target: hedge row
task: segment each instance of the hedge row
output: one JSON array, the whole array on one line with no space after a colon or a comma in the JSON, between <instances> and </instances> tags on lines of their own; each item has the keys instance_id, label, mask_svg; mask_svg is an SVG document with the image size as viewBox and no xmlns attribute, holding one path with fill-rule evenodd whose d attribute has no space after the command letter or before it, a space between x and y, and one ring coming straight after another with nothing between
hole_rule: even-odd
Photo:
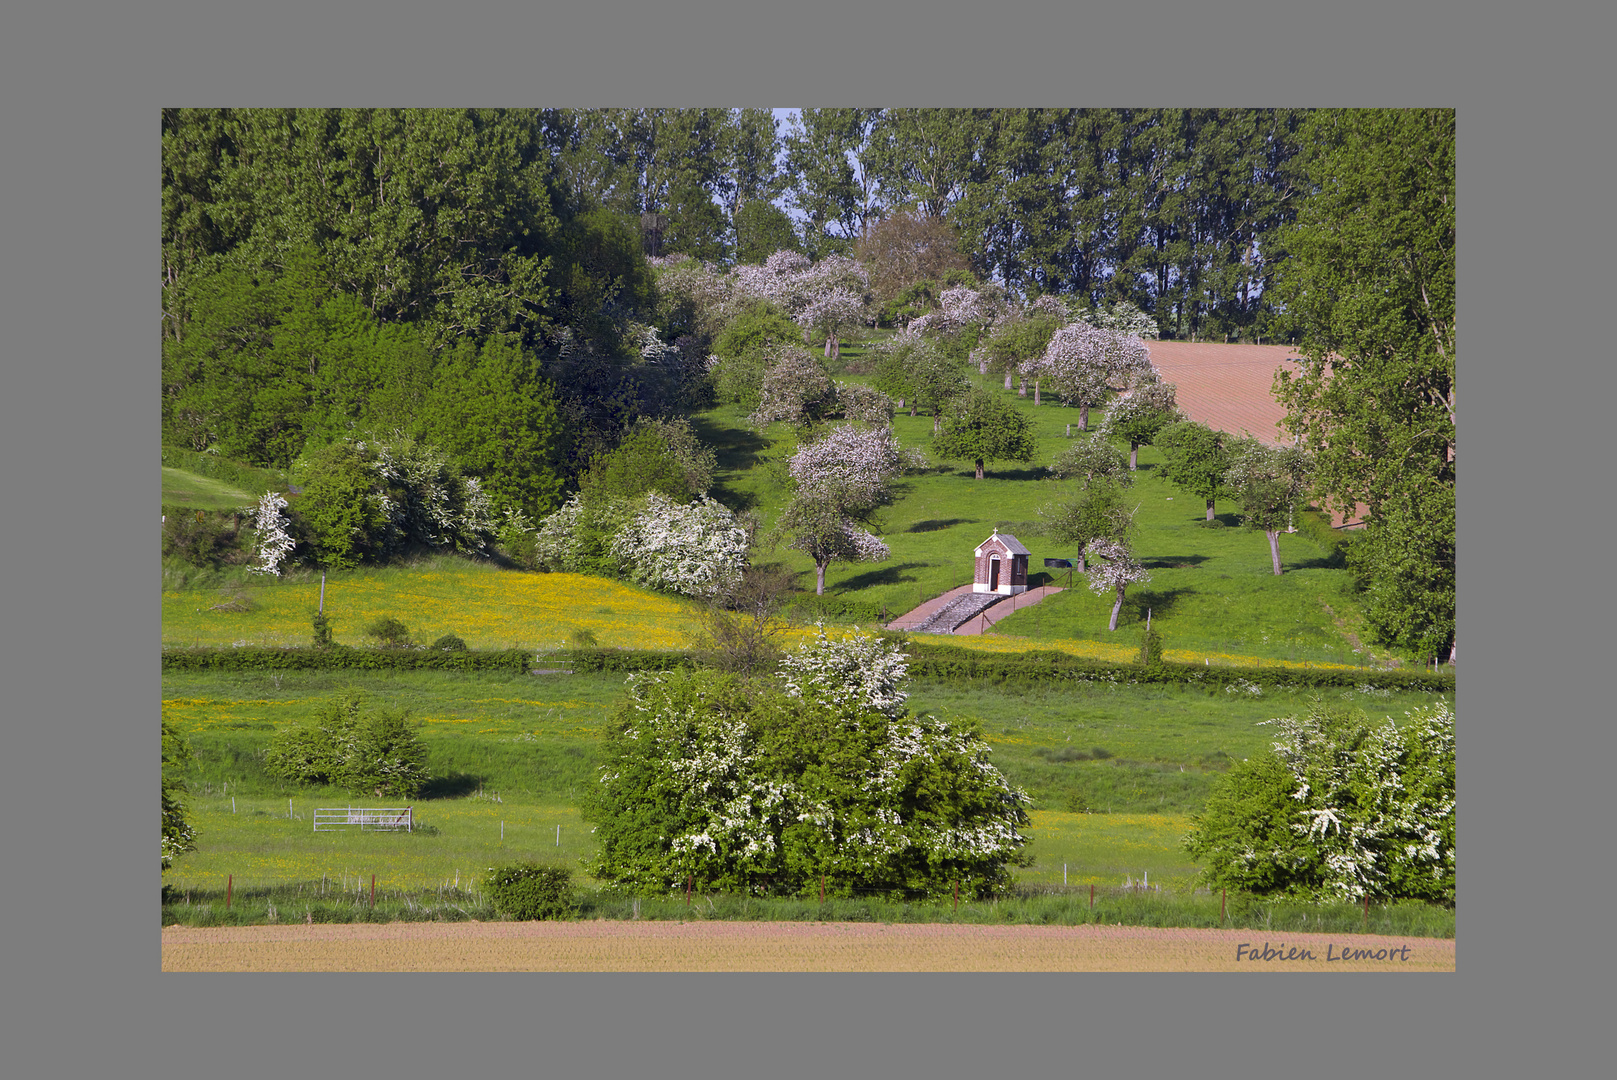
<instances>
[{"instance_id":1,"label":"hedge row","mask_svg":"<svg viewBox=\"0 0 1617 1080\"><path fill-rule=\"evenodd\" d=\"M1455 675L1408 670L1305 668L1285 666L1203 666L1165 662L1154 666L1093 660L1051 650L1037 650L1016 654L985 653L957 646L918 641L912 638L907 639L910 676L948 682L1029 683L1054 681L1183 684L1225 689L1240 684L1277 689L1355 688L1370 684L1378 689L1453 693Z\"/></svg>"},{"instance_id":2,"label":"hedge row","mask_svg":"<svg viewBox=\"0 0 1617 1080\"><path fill-rule=\"evenodd\" d=\"M219 456L165 445L162 449L162 466L176 468L225 482L256 495L268 490L285 492L288 488L285 473L245 465Z\"/></svg>"},{"instance_id":3,"label":"hedge row","mask_svg":"<svg viewBox=\"0 0 1617 1080\"><path fill-rule=\"evenodd\" d=\"M423 649L392 649L334 646L324 649L297 647L284 648L245 646L229 648L203 648L164 649L162 653L163 670L439 670L526 673L534 655L526 650L457 651Z\"/></svg>"},{"instance_id":4,"label":"hedge row","mask_svg":"<svg viewBox=\"0 0 1617 1080\"><path fill-rule=\"evenodd\" d=\"M1223 666L1211 667L1167 662L1152 666L1087 659L1049 650L997 654L906 638L910 676L948 683L1030 684L1056 682L1103 682L1117 684L1183 684L1215 689L1254 687L1286 690L1373 687L1379 690L1454 693L1455 675L1409 670ZM164 670L443 670L523 673L546 661L525 650L459 651L333 647L328 649L244 647L163 650ZM625 673L668 670L700 662L687 653L644 650L580 649L558 655L577 673Z\"/></svg>"}]
</instances>

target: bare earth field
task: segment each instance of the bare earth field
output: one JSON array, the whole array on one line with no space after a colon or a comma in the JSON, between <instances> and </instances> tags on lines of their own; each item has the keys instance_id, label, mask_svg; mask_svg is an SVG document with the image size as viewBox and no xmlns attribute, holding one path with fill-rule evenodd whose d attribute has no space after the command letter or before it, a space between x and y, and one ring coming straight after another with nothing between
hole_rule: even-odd
<instances>
[{"instance_id":1,"label":"bare earth field","mask_svg":"<svg viewBox=\"0 0 1617 1080\"><path fill-rule=\"evenodd\" d=\"M1287 410L1273 397L1272 386L1277 370L1297 371L1300 367L1286 360L1301 354L1292 346L1149 341L1151 360L1161 373L1164 381L1175 384L1177 403L1190 419L1233 434L1247 432L1268 445L1283 445L1291 441L1280 427ZM1345 521L1362 521L1367 508L1358 505L1348 516L1333 514L1333 523L1339 526Z\"/></svg>"},{"instance_id":2,"label":"bare earth field","mask_svg":"<svg viewBox=\"0 0 1617 1080\"><path fill-rule=\"evenodd\" d=\"M162 932L162 971L1088 971L1371 970L1378 971L1455 970L1455 941L1427 938L1099 926L1055 927L901 924L588 921L536 923L497 922L263 926L215 928L166 927Z\"/></svg>"}]
</instances>

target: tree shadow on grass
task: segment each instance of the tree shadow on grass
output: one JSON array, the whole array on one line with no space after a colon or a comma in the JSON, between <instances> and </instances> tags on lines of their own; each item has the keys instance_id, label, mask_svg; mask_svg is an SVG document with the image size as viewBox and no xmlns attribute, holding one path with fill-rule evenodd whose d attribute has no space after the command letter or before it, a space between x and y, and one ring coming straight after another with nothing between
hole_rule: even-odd
<instances>
[{"instance_id":1,"label":"tree shadow on grass","mask_svg":"<svg viewBox=\"0 0 1617 1080\"><path fill-rule=\"evenodd\" d=\"M923 533L943 530L956 525L969 523L970 519L949 518L951 519L930 519L914 523L905 531L911 533Z\"/></svg>"},{"instance_id":2,"label":"tree shadow on grass","mask_svg":"<svg viewBox=\"0 0 1617 1080\"><path fill-rule=\"evenodd\" d=\"M1041 466L1017 469L998 469L990 467L985 468L985 479L1012 480L1033 480L1048 479L1051 475L1047 467ZM963 475L974 477L974 469L964 471Z\"/></svg>"},{"instance_id":3,"label":"tree shadow on grass","mask_svg":"<svg viewBox=\"0 0 1617 1080\"><path fill-rule=\"evenodd\" d=\"M741 472L751 469L757 464L758 456L768 445L768 441L759 433L747 428L722 426L705 417L691 417L692 430L702 442L714 449L717 470L723 472Z\"/></svg>"},{"instance_id":4,"label":"tree shadow on grass","mask_svg":"<svg viewBox=\"0 0 1617 1080\"><path fill-rule=\"evenodd\" d=\"M846 592L878 585L890 585L918 580L914 575L905 573L905 571L923 568L929 564L914 562L907 562L870 571L838 583L837 592Z\"/></svg>"},{"instance_id":5,"label":"tree shadow on grass","mask_svg":"<svg viewBox=\"0 0 1617 1080\"><path fill-rule=\"evenodd\" d=\"M1181 555L1179 556L1165 556L1143 561L1142 565L1148 569L1193 568L1208 560L1209 556L1201 555Z\"/></svg>"},{"instance_id":6,"label":"tree shadow on grass","mask_svg":"<svg viewBox=\"0 0 1617 1080\"><path fill-rule=\"evenodd\" d=\"M427 800L464 797L478 790L484 778L459 772L453 772L446 775L433 778L424 785L420 793L420 799Z\"/></svg>"},{"instance_id":7,"label":"tree shadow on grass","mask_svg":"<svg viewBox=\"0 0 1617 1080\"><path fill-rule=\"evenodd\" d=\"M1149 611L1153 619L1158 616L1171 613L1174 607L1181 598L1191 594L1193 590L1181 588L1159 590L1146 588L1131 588L1126 595L1125 610L1132 610L1137 620L1143 625Z\"/></svg>"}]
</instances>

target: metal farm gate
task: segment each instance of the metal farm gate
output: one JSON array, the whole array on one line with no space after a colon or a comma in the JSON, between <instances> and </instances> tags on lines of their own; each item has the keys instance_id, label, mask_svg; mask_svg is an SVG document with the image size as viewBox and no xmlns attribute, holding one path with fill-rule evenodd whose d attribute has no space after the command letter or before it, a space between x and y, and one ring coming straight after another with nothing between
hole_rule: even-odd
<instances>
[{"instance_id":1,"label":"metal farm gate","mask_svg":"<svg viewBox=\"0 0 1617 1080\"><path fill-rule=\"evenodd\" d=\"M411 807L398 808L316 808L313 817L313 831L334 831L356 825L363 831L413 831L413 813Z\"/></svg>"}]
</instances>

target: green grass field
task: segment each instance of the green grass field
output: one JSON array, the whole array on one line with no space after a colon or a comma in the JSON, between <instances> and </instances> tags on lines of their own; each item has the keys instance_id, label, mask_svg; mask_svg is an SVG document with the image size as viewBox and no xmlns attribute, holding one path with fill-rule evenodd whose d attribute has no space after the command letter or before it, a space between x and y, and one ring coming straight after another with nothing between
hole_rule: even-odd
<instances>
[{"instance_id":1,"label":"green grass field","mask_svg":"<svg viewBox=\"0 0 1617 1080\"><path fill-rule=\"evenodd\" d=\"M167 505L182 505L193 509L229 511L254 505L258 497L222 481L177 468L162 466L162 502Z\"/></svg>"},{"instance_id":2,"label":"green grass field","mask_svg":"<svg viewBox=\"0 0 1617 1080\"><path fill-rule=\"evenodd\" d=\"M420 891L451 887L497 862L532 857L577 864L594 849L576 809L578 792L592 780L598 742L623 690L616 676L537 676L437 673L172 673L163 676L163 715L178 724L196 753L188 781L200 849L180 857L164 879L176 890L222 889L227 879L254 888L374 874L389 888ZM1115 886L1147 880L1174 890L1189 889L1196 870L1177 845L1221 769L1267 744L1261 720L1304 707L1303 695L1235 696L1159 687L1097 686L1017 691L960 688L922 681L912 686L911 707L974 721L993 748L995 764L1034 798L1030 867L1018 871L1027 886ZM313 808L360 804L340 790L283 785L264 774L259 756L276 729L310 718L322 700L350 685L394 707L409 707L418 721L434 781L414 803L420 829L415 835L311 831ZM1399 717L1424 697L1346 692L1372 716Z\"/></svg>"}]
</instances>

